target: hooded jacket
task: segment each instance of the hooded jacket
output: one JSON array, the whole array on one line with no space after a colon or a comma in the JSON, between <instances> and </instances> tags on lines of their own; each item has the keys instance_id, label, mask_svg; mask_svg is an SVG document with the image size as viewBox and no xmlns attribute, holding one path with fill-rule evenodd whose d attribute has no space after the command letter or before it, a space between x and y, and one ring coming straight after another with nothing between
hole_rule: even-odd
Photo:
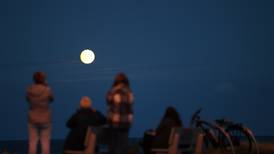
<instances>
[{"instance_id":1,"label":"hooded jacket","mask_svg":"<svg viewBox=\"0 0 274 154\"><path fill-rule=\"evenodd\" d=\"M29 119L29 123L34 124L49 124L51 121L51 117L50 102L54 101L53 100L53 95L51 90L49 86L41 84L34 84L29 87L28 87L26 96L27 100L29 103L29 113L28 117Z\"/></svg>"}]
</instances>

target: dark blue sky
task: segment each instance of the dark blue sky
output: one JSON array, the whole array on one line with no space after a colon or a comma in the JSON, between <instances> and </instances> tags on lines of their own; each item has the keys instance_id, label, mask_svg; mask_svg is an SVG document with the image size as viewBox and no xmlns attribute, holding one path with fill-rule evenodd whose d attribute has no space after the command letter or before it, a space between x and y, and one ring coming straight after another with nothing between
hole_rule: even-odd
<instances>
[{"instance_id":1,"label":"dark blue sky","mask_svg":"<svg viewBox=\"0 0 274 154\"><path fill-rule=\"evenodd\" d=\"M212 120L216 118L225 117L244 123L250 127L259 135L274 135L273 111L274 107L274 47L273 43L274 39L274 0L259 1L255 0L197 0L193 1L177 0L137 0L111 1L101 0L95 1L89 0L81 1L63 0L65 1L41 0L29 1L1 0L0 5L0 83L1 87L0 130L0 139L27 139L27 103L25 99L25 91L27 86L32 83L31 77L34 71L43 70L48 73L48 80L55 93L55 101L52 107L54 112L53 123L53 138L64 138L68 131L65 127L65 123L78 106L81 96L88 95L93 99L95 108L105 113L106 109L105 94L110 87L115 74L120 71L127 73L131 81L133 91L136 98L134 107L135 111L135 120L130 136L141 136L145 129L156 127L166 107L170 105L175 106L180 113L186 127L191 115L199 106L204 108L202 115L205 119ZM81 64L79 60L80 51L87 48L94 50L96 57L95 63L88 65Z\"/></svg>"}]
</instances>

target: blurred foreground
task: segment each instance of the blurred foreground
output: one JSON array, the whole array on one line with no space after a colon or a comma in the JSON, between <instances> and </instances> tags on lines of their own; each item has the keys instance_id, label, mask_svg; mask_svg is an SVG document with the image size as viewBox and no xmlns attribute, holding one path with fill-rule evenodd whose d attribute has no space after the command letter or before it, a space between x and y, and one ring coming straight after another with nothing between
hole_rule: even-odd
<instances>
[{"instance_id":1,"label":"blurred foreground","mask_svg":"<svg viewBox=\"0 0 274 154\"><path fill-rule=\"evenodd\" d=\"M259 144L260 154L274 154L274 143L261 143ZM213 149L209 149L205 151L205 154L219 154L222 152L217 151ZM244 152L246 149L237 148L235 152L237 153L235 154L240 154L244 153ZM223 154L225 154L225 153L221 153Z\"/></svg>"},{"instance_id":2,"label":"blurred foreground","mask_svg":"<svg viewBox=\"0 0 274 154\"><path fill-rule=\"evenodd\" d=\"M14 141L14 140L12 141L0 141L0 147L2 151L2 148L6 148L9 150L10 154L27 154L28 148L27 144L29 143L25 140L18 140ZM274 142L272 141L270 142L260 142L259 146L260 150L260 154L274 154ZM51 146L51 154L61 154L62 152L64 141L65 140L53 140ZM138 138L135 138L131 139L131 147L135 147L135 149L133 153L136 153L136 148L139 140ZM219 152L213 149L209 149L205 151L205 154L219 154ZM141 149L137 150L140 151L140 150ZM240 153L240 151L237 152ZM239 148L238 150L240 150ZM223 154L225 154L224 152Z\"/></svg>"}]
</instances>

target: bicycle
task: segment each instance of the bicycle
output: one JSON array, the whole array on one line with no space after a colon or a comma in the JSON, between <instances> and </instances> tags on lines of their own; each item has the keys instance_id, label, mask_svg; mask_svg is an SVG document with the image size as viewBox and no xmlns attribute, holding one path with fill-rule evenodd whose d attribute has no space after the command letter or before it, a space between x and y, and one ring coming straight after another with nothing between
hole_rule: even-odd
<instances>
[{"instance_id":1,"label":"bicycle","mask_svg":"<svg viewBox=\"0 0 274 154\"><path fill-rule=\"evenodd\" d=\"M202 110L201 108L198 110L192 115L190 123L190 127L192 127L194 126L201 129L204 134L204 137L205 145L207 149L208 153L212 153L214 150L214 153L225 154L235 154L234 147L231 139L228 133L221 127L219 125L213 124L204 120L202 120L199 114L200 114Z\"/></svg>"},{"instance_id":2,"label":"bicycle","mask_svg":"<svg viewBox=\"0 0 274 154\"><path fill-rule=\"evenodd\" d=\"M243 154L258 154L260 153L256 139L253 133L249 128L245 126L241 123L236 123L232 121L225 119L217 119L219 120L215 120L217 125L224 128L225 130L229 135L231 139L236 153Z\"/></svg>"}]
</instances>

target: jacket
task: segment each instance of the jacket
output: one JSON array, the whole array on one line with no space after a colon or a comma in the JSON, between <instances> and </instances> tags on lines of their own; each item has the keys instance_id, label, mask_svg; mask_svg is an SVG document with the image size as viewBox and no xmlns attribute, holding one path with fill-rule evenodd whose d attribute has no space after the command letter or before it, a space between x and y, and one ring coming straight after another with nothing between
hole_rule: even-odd
<instances>
[{"instance_id":1,"label":"jacket","mask_svg":"<svg viewBox=\"0 0 274 154\"><path fill-rule=\"evenodd\" d=\"M54 101L53 100L53 95L51 90L49 86L41 84L34 84L30 86L29 86L27 90L26 98L29 103L29 108L28 119L29 123L34 124L47 124L51 123L51 117L50 102Z\"/></svg>"},{"instance_id":2,"label":"jacket","mask_svg":"<svg viewBox=\"0 0 274 154\"><path fill-rule=\"evenodd\" d=\"M114 87L108 92L106 98L107 96L108 111L107 116L108 122L111 127L118 128L126 129L130 128L131 125L133 120L133 108L132 110L133 102L133 95L129 87L126 86L122 84L121 84Z\"/></svg>"},{"instance_id":3,"label":"jacket","mask_svg":"<svg viewBox=\"0 0 274 154\"><path fill-rule=\"evenodd\" d=\"M73 113L72 117L67 121L67 127L70 128L70 132L69 132L67 137L66 138L64 148L66 150L83 150L84 148L84 143L87 131L87 128L90 126L98 126L106 124L106 119L104 115L98 111L96 111L90 108L83 108L78 110L77 111L74 115Z\"/></svg>"}]
</instances>

